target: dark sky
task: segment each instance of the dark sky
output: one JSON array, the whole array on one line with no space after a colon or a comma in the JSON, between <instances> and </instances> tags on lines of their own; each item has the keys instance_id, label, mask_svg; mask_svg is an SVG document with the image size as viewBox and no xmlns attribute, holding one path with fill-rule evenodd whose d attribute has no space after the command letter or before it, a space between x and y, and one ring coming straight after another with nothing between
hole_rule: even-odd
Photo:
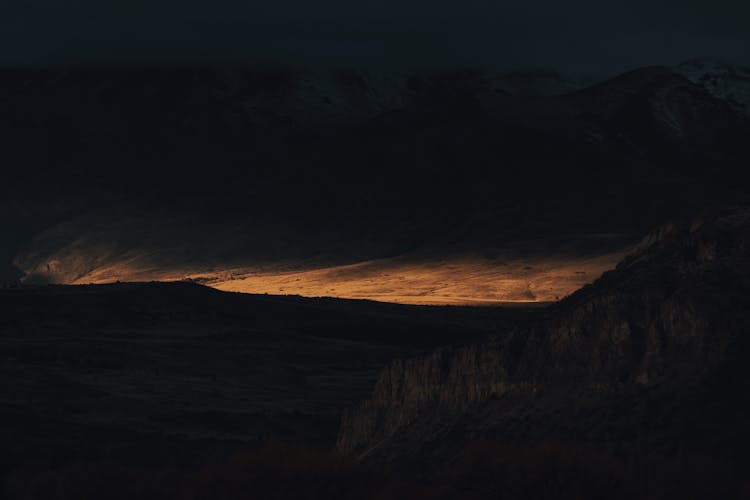
<instances>
[{"instance_id":1,"label":"dark sky","mask_svg":"<svg viewBox=\"0 0 750 500\"><path fill-rule=\"evenodd\" d=\"M750 63L750 0L636 0L615 3L602 0L461 0L455 1L409 0L0 0L0 65L41 65L151 63L237 63L286 65L376 67L394 68L484 66L501 68L552 67L575 73L612 72L638 65L672 63L691 57L715 57L741 64Z\"/></svg>"}]
</instances>

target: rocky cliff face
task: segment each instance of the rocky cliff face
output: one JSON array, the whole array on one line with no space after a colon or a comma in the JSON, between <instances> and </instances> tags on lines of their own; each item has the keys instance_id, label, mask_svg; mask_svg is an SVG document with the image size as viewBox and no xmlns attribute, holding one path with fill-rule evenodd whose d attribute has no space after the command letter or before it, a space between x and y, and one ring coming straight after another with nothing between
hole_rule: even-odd
<instances>
[{"instance_id":1,"label":"rocky cliff face","mask_svg":"<svg viewBox=\"0 0 750 500\"><path fill-rule=\"evenodd\" d=\"M692 221L669 225L648 236L615 270L550 309L541 321L473 345L440 349L422 358L395 361L383 371L370 400L344 415L337 445L341 451L363 457L391 460L459 450L461 443L490 436L531 439L549 437L600 442L636 441L659 445L702 446L733 450L747 438L741 418L748 413L747 388L750 377L744 365L750 350L748 339L750 292L750 209L730 209L706 214Z\"/></svg>"}]
</instances>

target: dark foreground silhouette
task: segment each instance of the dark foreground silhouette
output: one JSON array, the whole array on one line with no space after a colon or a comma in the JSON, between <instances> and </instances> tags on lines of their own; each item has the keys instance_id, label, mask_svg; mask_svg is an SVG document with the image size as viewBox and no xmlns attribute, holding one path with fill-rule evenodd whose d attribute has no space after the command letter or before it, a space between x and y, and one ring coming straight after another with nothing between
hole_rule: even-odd
<instances>
[{"instance_id":1,"label":"dark foreground silhouette","mask_svg":"<svg viewBox=\"0 0 750 500\"><path fill-rule=\"evenodd\" d=\"M461 459L445 465L440 475L430 479L398 472L374 470L330 452L283 443L268 443L255 450L238 454L224 460L197 467L166 466L157 468L111 463L85 462L59 467L28 465L14 470L8 478L8 492L12 498L25 499L153 499L166 500L253 499L409 499L432 498L455 499L596 499L691 499L750 498L750 486L746 478L710 457L683 454L659 455L640 449L605 450L568 443L541 443L523 446L497 442L480 442L468 445Z\"/></svg>"}]
</instances>

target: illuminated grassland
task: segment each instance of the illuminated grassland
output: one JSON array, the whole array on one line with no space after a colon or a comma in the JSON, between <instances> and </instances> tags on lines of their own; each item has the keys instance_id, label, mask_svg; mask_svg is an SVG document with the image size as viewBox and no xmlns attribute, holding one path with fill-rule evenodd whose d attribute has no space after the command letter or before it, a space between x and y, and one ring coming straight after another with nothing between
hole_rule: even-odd
<instances>
[{"instance_id":1,"label":"illuminated grassland","mask_svg":"<svg viewBox=\"0 0 750 500\"><path fill-rule=\"evenodd\" d=\"M192 280L221 290L244 293L363 299L410 304L473 304L546 302L557 301L596 279L619 262L626 250L638 240L632 233L565 233L541 236L542 230L522 229L516 237L502 217L491 212L454 228L427 230L417 224L414 237L402 235L412 230L410 224L397 224L392 232L365 231L362 237L285 228L264 219L246 224L220 224L125 209L121 212L105 212L68 221L41 233L13 259L16 267L24 273L27 284L59 283L64 284Z\"/></svg>"},{"instance_id":2,"label":"illuminated grassland","mask_svg":"<svg viewBox=\"0 0 750 500\"><path fill-rule=\"evenodd\" d=\"M622 254L609 254L595 257L554 260L535 259L511 261L500 264L489 260L471 259L459 259L436 262L412 262L395 260L379 260L306 271L241 273L211 278L206 283L221 290L250 293L295 294L307 296L329 296L345 298L365 299L410 304L470 304L516 302L546 302L558 300L591 282L616 264Z\"/></svg>"},{"instance_id":3,"label":"illuminated grassland","mask_svg":"<svg viewBox=\"0 0 750 500\"><path fill-rule=\"evenodd\" d=\"M49 281L72 284L109 283L117 281L172 281L190 279L224 291L259 294L294 295L313 297L323 296L413 304L475 304L549 302L558 300L598 278L603 272L614 267L622 256L622 251L597 255L581 256L488 258L462 257L420 260L402 258L380 259L342 265L306 267L297 263L269 266L181 266L177 267L149 265L147 259L119 259L73 275L57 272ZM51 269L65 266L65 262L53 262Z\"/></svg>"}]
</instances>

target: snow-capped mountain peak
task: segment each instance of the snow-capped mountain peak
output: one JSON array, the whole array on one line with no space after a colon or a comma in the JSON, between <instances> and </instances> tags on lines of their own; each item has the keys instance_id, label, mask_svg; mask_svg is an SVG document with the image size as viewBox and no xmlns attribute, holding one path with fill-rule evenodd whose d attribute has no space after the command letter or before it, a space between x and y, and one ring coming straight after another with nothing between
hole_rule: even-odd
<instances>
[{"instance_id":1,"label":"snow-capped mountain peak","mask_svg":"<svg viewBox=\"0 0 750 500\"><path fill-rule=\"evenodd\" d=\"M704 87L713 95L726 101L736 110L747 116L750 116L750 68L726 63L721 61L708 59L694 59L683 62L674 69L693 82Z\"/></svg>"}]
</instances>

